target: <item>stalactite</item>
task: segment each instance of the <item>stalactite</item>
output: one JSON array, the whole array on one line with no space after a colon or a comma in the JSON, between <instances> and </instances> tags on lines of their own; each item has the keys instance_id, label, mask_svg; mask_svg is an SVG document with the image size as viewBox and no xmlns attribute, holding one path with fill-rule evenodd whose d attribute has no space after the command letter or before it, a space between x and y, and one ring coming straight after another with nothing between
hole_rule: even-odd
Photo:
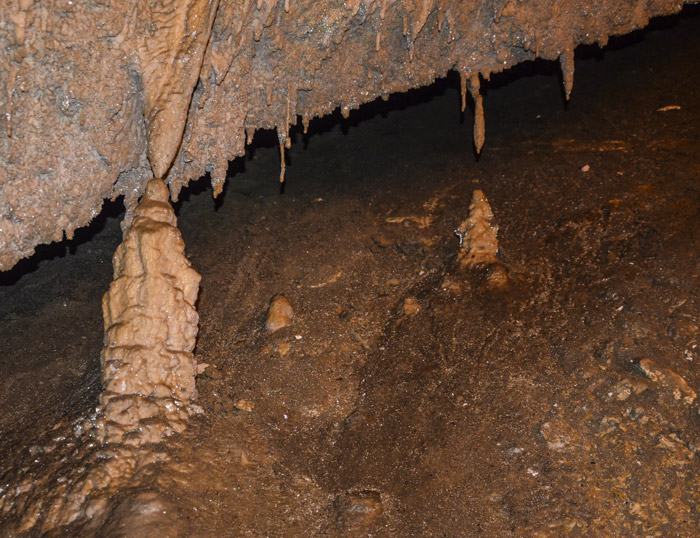
<instances>
[{"instance_id":1,"label":"stalactite","mask_svg":"<svg viewBox=\"0 0 700 538\"><path fill-rule=\"evenodd\" d=\"M564 90L565 90L565 95L567 102L569 99L573 88L574 78L574 71L575 67L574 52L573 44L572 44L559 54L559 60L562 73Z\"/></svg>"},{"instance_id":2,"label":"stalactite","mask_svg":"<svg viewBox=\"0 0 700 538\"><path fill-rule=\"evenodd\" d=\"M464 112L466 109L466 96L468 81L468 76L465 71L461 70L460 73L460 82L461 104L461 112Z\"/></svg>"},{"instance_id":3,"label":"stalactite","mask_svg":"<svg viewBox=\"0 0 700 538\"><path fill-rule=\"evenodd\" d=\"M485 140L485 123L483 105L483 99L480 90L480 81L478 71L471 74L469 81L469 89L475 104L474 131L474 145L477 153L480 153Z\"/></svg>"},{"instance_id":4,"label":"stalactite","mask_svg":"<svg viewBox=\"0 0 700 538\"><path fill-rule=\"evenodd\" d=\"M280 152L281 165L280 172L280 183L284 183L285 179L286 169L285 154L286 136L278 126L277 130Z\"/></svg>"}]
</instances>

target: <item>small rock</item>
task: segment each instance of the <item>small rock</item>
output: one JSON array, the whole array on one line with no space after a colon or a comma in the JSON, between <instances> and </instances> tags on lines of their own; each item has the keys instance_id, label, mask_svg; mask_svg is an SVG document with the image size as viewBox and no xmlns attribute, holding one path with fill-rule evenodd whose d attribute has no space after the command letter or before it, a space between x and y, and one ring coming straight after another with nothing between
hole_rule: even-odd
<instances>
[{"instance_id":1,"label":"small rock","mask_svg":"<svg viewBox=\"0 0 700 538\"><path fill-rule=\"evenodd\" d=\"M508 272L507 268L503 265L499 263L496 263L488 267L486 279L488 287L492 289L496 289L503 288L507 284L508 280Z\"/></svg>"},{"instance_id":2,"label":"small rock","mask_svg":"<svg viewBox=\"0 0 700 538\"><path fill-rule=\"evenodd\" d=\"M652 360L645 358L640 361L639 366L644 373L652 382L657 383L671 391L675 400L683 400L686 404L691 405L696 399L696 393L687 383L683 377L670 369L661 367L655 364Z\"/></svg>"},{"instance_id":3,"label":"small rock","mask_svg":"<svg viewBox=\"0 0 700 538\"><path fill-rule=\"evenodd\" d=\"M372 238L376 245L380 247L381 248L386 248L390 247L393 243L393 241L385 236L381 234L375 234Z\"/></svg>"},{"instance_id":4,"label":"small rock","mask_svg":"<svg viewBox=\"0 0 700 538\"><path fill-rule=\"evenodd\" d=\"M290 301L282 295L278 294L273 297L270 303L265 324L265 329L269 332L274 332L290 325L294 316L294 312Z\"/></svg>"},{"instance_id":5,"label":"small rock","mask_svg":"<svg viewBox=\"0 0 700 538\"><path fill-rule=\"evenodd\" d=\"M206 368L202 375L209 379L214 380L219 380L223 378L222 372L216 365L212 364L207 364Z\"/></svg>"},{"instance_id":6,"label":"small rock","mask_svg":"<svg viewBox=\"0 0 700 538\"><path fill-rule=\"evenodd\" d=\"M449 277L446 277L441 284L442 290L452 294L460 294L463 290L462 284L459 282Z\"/></svg>"},{"instance_id":7,"label":"small rock","mask_svg":"<svg viewBox=\"0 0 700 538\"><path fill-rule=\"evenodd\" d=\"M366 535L366 531L374 524L376 520L383 512L383 506L380 493L376 491L362 491L338 496L335 501L336 521L344 532L343 534L352 535Z\"/></svg>"},{"instance_id":8,"label":"small rock","mask_svg":"<svg viewBox=\"0 0 700 538\"><path fill-rule=\"evenodd\" d=\"M281 342L278 346L279 354L280 352L281 357L285 357L286 355L289 351L291 347L290 343L285 342Z\"/></svg>"},{"instance_id":9,"label":"small rock","mask_svg":"<svg viewBox=\"0 0 700 538\"><path fill-rule=\"evenodd\" d=\"M560 418L556 418L550 422L543 423L539 428L539 432L550 450L561 452L580 449L583 450L590 450L589 446L582 436L579 430Z\"/></svg>"},{"instance_id":10,"label":"small rock","mask_svg":"<svg viewBox=\"0 0 700 538\"><path fill-rule=\"evenodd\" d=\"M590 165L586 164L581 168L581 172L585 173L589 171L590 169Z\"/></svg>"},{"instance_id":11,"label":"small rock","mask_svg":"<svg viewBox=\"0 0 700 538\"><path fill-rule=\"evenodd\" d=\"M622 379L613 389L614 398L620 401L624 401L628 399L631 395L633 391L633 387L630 381L626 379Z\"/></svg>"},{"instance_id":12,"label":"small rock","mask_svg":"<svg viewBox=\"0 0 700 538\"><path fill-rule=\"evenodd\" d=\"M404 299L403 304L403 313L408 316L416 314L420 311L421 307L417 299L413 296L409 296Z\"/></svg>"},{"instance_id":13,"label":"small rock","mask_svg":"<svg viewBox=\"0 0 700 538\"><path fill-rule=\"evenodd\" d=\"M248 412L252 412L253 408L254 408L255 404L253 401L245 400L238 400L233 404L236 409L242 411Z\"/></svg>"}]
</instances>

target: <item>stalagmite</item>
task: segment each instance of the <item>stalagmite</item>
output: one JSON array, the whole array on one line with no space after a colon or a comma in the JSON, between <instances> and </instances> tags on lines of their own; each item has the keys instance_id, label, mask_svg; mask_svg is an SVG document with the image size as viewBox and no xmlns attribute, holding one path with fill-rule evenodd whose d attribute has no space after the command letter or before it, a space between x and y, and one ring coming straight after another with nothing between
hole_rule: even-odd
<instances>
[{"instance_id":1,"label":"stalagmite","mask_svg":"<svg viewBox=\"0 0 700 538\"><path fill-rule=\"evenodd\" d=\"M185 257L184 245L169 198L169 191L162 179L153 179L147 185L145 194L136 208L134 218L113 258L114 279L102 301L105 339L101 357L103 391L100 396L100 405L88 416L56 425L51 436L64 442L36 445L37 454L52 454L51 458L34 459L2 479L17 485L9 490L0 489L0 536L14 536L29 531L31 536L66 535L57 528L80 522L80 536L124 536L98 529L114 511L112 503L119 491L140 486L149 466L167 459L167 455L156 445L169 435L184 430L187 417L202 410L192 403L196 396L195 376L198 371L193 351L198 330L197 300L200 277Z\"/></svg>"},{"instance_id":2,"label":"stalagmite","mask_svg":"<svg viewBox=\"0 0 700 538\"><path fill-rule=\"evenodd\" d=\"M177 227L175 214L169 203L169 192L163 180L155 178L148 183L146 192L135 211L135 217L114 257L114 280L103 299L105 342L101 357L103 391L100 397L102 416L97 425L97 438L106 443L119 442L136 445L161 441L165 436L184 430L186 418L199 409L192 404L196 396L195 379L197 368L193 353L198 329L198 316L195 306L198 294L200 276L191 266L184 253L184 243Z\"/></svg>"},{"instance_id":3,"label":"stalagmite","mask_svg":"<svg viewBox=\"0 0 700 538\"><path fill-rule=\"evenodd\" d=\"M458 257L460 266L464 268L469 268L481 265L487 265L496 262L496 256L498 252L498 225L493 222L494 216L486 197L482 190L475 190L469 208L469 217L461 223L455 232L460 238L460 249Z\"/></svg>"}]
</instances>

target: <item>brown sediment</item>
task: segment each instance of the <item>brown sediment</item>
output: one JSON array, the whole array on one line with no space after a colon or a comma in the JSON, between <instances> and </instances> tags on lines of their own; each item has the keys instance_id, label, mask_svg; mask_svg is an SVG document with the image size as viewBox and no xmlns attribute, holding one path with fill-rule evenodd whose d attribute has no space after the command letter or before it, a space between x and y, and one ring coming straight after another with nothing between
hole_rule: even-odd
<instances>
[{"instance_id":1,"label":"brown sediment","mask_svg":"<svg viewBox=\"0 0 700 538\"><path fill-rule=\"evenodd\" d=\"M344 113L376 98L432 83L452 69L487 77L524 61L540 58L562 62L567 96L573 80L573 50L578 43L606 43L610 35L622 34L646 25L650 17L678 12L685 3L668 0L631 4L605 0L597 4L594 17L586 9L560 5L553 10L549 0L491 3L480 0L372 1L330 3L301 0L297 2L202 0L145 2L138 0L116 4L38 3L14 2L8 23L0 28L0 47L6 59L0 66L0 105L3 136L0 140L0 270L8 269L40 244L58 240L90 222L99 212L104 199L124 195L128 210L126 224L149 178L164 177L175 200L185 184L210 172L215 195L222 191L229 161L245 153L246 135L258 129L289 129L298 115L309 118L325 115L344 105ZM476 104L475 145L479 150L484 141L483 108L476 86L471 84Z\"/></svg>"}]
</instances>

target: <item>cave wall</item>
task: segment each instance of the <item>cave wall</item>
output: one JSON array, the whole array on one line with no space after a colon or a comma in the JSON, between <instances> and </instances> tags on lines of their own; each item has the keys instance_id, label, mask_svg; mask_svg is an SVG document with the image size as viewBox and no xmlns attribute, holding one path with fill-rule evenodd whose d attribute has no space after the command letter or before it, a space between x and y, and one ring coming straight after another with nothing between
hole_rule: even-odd
<instances>
[{"instance_id":1,"label":"cave wall","mask_svg":"<svg viewBox=\"0 0 700 538\"><path fill-rule=\"evenodd\" d=\"M579 43L604 45L610 35L626 33L646 25L651 17L675 13L693 1L669 0L235 0L72 0L1 0L0 37L0 246L0 270L6 270L33 252L36 245L71 237L75 229L89 223L100 211L104 199L124 195L129 214L151 177L165 177L174 200L189 181L210 172L215 194L221 192L229 161L242 153L257 129L277 129L282 154L290 126L341 108L343 114L373 99L428 84L455 68L477 104L475 143L483 143L479 89L480 80L523 61L541 58L561 61L566 93L571 90L574 70L573 51Z\"/></svg>"}]
</instances>

